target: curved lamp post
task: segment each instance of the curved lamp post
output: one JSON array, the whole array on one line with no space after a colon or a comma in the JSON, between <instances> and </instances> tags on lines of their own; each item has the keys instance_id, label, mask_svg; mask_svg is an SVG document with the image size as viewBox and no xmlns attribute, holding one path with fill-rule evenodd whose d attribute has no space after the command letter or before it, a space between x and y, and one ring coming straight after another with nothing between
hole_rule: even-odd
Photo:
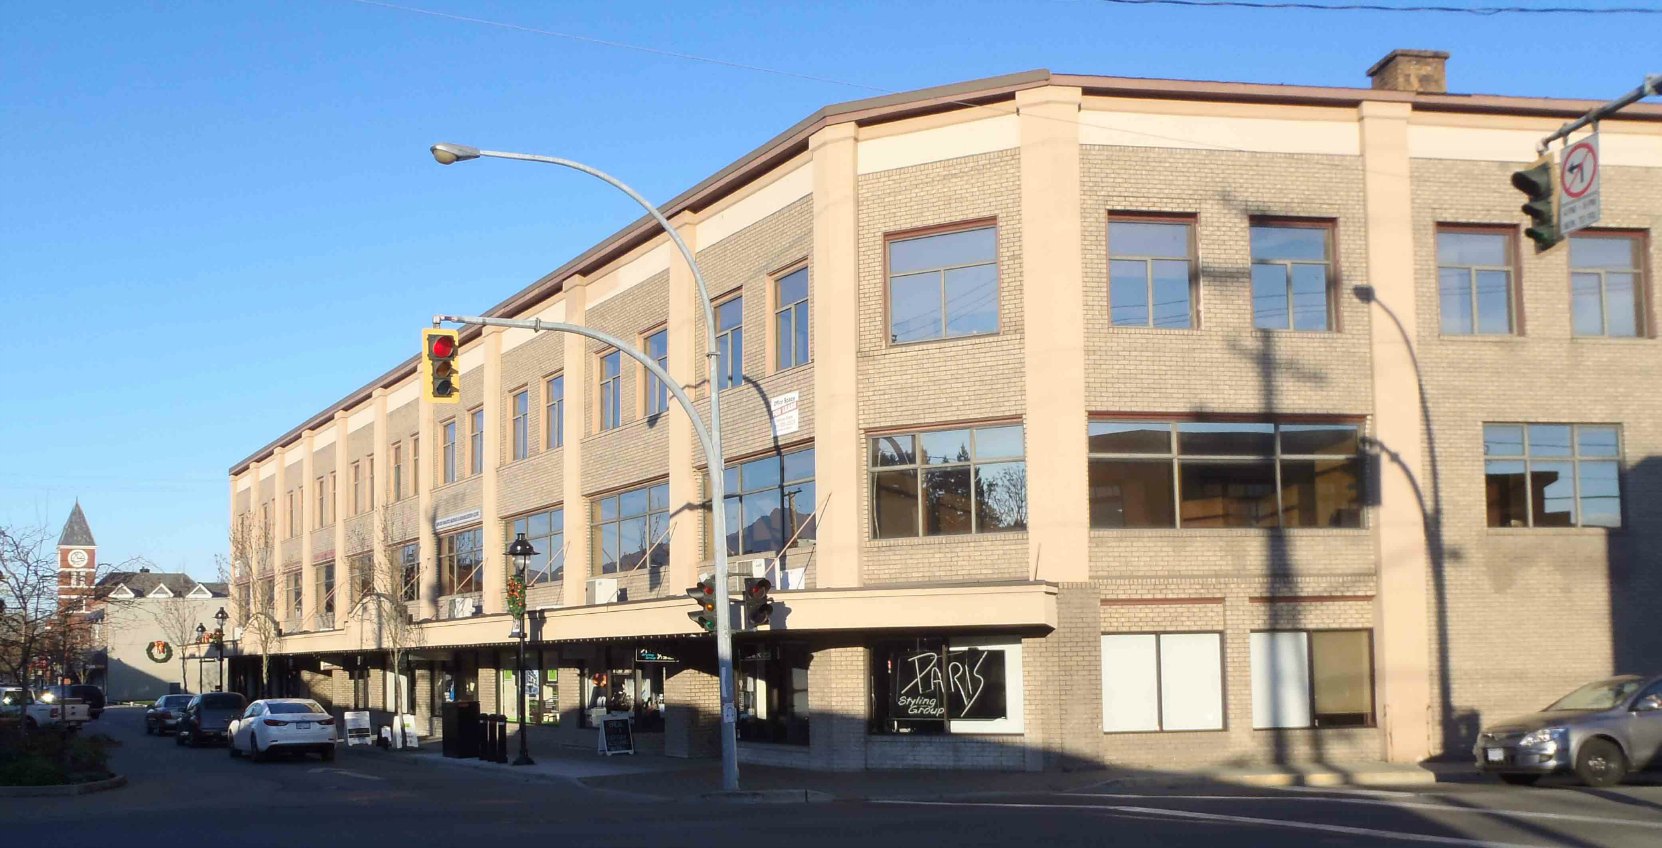
<instances>
[{"instance_id":1,"label":"curved lamp post","mask_svg":"<svg viewBox=\"0 0 1662 848\"><path fill-rule=\"evenodd\" d=\"M713 303L695 256L663 213L629 186L609 174L573 160L549 156L485 150L463 145L440 143L429 148L435 160L443 166L480 158L496 158L556 165L589 174L617 188L636 202L661 226L690 269L701 300L706 324L706 351L710 417L708 430L684 388L634 345L600 331L578 325L534 319L527 321L467 316L436 316L433 321L576 333L608 344L636 360L661 380L685 410L705 452L709 473L712 527L725 528L724 456L720 426L719 377L720 356ZM716 638L721 712L720 734L724 790L737 791L738 787L731 616L725 608L717 618ZM726 598L728 582L728 561L726 543L715 545L714 579Z\"/></svg>"},{"instance_id":2,"label":"curved lamp post","mask_svg":"<svg viewBox=\"0 0 1662 848\"><path fill-rule=\"evenodd\" d=\"M515 626L518 637L518 647L515 682L517 691L519 754L511 765L522 766L535 764L528 752L528 733L525 664L525 648L528 625L528 615L522 604ZM524 535L521 531L505 552L513 566L522 594L526 591L525 579L530 559L538 553Z\"/></svg>"}]
</instances>

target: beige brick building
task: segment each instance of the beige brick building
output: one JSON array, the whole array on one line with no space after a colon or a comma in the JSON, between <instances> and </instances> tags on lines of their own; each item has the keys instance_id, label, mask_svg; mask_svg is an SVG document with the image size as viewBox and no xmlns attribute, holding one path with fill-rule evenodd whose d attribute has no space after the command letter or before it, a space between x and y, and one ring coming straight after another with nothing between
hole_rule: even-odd
<instances>
[{"instance_id":1,"label":"beige brick building","mask_svg":"<svg viewBox=\"0 0 1662 848\"><path fill-rule=\"evenodd\" d=\"M1662 106L1637 105L1601 125L1603 221L1544 253L1525 239L1510 174L1534 160L1536 141L1595 103L1443 93L1442 55L1401 50L1372 69L1374 88L1320 88L1027 73L823 108L664 207L697 257L718 312L721 380L707 383L703 313L690 270L651 221L640 220L496 305L488 315L582 323L638 343L702 400L721 391L731 524L722 535L706 526L704 464L689 421L631 359L578 336L473 327L462 334L460 404L426 402L411 358L237 462L229 480L243 687L254 686L261 621L283 625L268 643L275 688L382 711L403 703L434 733L443 701L470 700L518 719L513 692L524 683L539 744L594 745L591 709L631 712L642 749L702 757L717 750L714 645L688 621L684 590L709 570L714 543L728 543L737 571L772 577L777 605L772 625L737 636L741 760L831 769L926 767L1031 769L1463 756L1480 722L1536 708L1590 677L1662 664L1662 509L1662 353L1652 273L1662 219ZM528 599L533 679L514 679L504 549L518 531L537 547Z\"/></svg>"}]
</instances>

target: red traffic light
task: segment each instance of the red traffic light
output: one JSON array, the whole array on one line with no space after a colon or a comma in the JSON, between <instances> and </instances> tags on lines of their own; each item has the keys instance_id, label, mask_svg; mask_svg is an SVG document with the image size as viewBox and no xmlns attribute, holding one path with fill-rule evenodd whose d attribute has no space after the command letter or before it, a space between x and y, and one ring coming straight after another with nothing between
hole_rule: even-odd
<instances>
[{"instance_id":1,"label":"red traffic light","mask_svg":"<svg viewBox=\"0 0 1662 848\"><path fill-rule=\"evenodd\" d=\"M765 578L757 578L746 581L746 594L752 597L765 597L771 589L771 582Z\"/></svg>"},{"instance_id":2,"label":"red traffic light","mask_svg":"<svg viewBox=\"0 0 1662 848\"><path fill-rule=\"evenodd\" d=\"M448 335L435 335L430 338L429 347L429 353L433 358L448 359L455 355L455 339Z\"/></svg>"}]
</instances>

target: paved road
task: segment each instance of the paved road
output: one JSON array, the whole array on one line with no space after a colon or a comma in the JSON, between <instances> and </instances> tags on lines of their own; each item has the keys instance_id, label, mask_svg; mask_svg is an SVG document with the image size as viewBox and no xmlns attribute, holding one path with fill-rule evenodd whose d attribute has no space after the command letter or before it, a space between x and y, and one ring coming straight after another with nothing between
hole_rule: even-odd
<instances>
[{"instance_id":1,"label":"paved road","mask_svg":"<svg viewBox=\"0 0 1662 848\"><path fill-rule=\"evenodd\" d=\"M1229 789L1124 791L1085 789L1069 793L917 802L849 802L788 806L742 806L651 801L562 781L531 781L503 772L421 763L375 751L345 751L329 765L314 757L260 764L230 759L223 749L193 750L142 735L141 711L123 708L108 711L93 727L122 740L115 764L132 782L124 789L79 798L0 799L0 830L7 845L195 845L280 846L474 844L529 837L561 846L719 845L731 846L984 845L1100 846L1106 844L1184 846L1322 845L1622 848L1662 844L1662 787L1645 786L1595 792L1565 787L1520 789L1493 784L1448 785L1396 792L1385 790L1319 791Z\"/></svg>"}]
</instances>

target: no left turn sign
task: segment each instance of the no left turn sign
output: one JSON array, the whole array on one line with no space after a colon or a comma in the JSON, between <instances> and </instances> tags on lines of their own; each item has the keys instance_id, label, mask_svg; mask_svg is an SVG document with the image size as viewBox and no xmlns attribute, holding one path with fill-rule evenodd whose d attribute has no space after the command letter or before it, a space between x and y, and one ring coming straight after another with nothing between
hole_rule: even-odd
<instances>
[{"instance_id":1,"label":"no left turn sign","mask_svg":"<svg viewBox=\"0 0 1662 848\"><path fill-rule=\"evenodd\" d=\"M1601 218L1598 135L1595 133L1587 138L1568 147L1563 156L1560 174L1560 187L1563 195L1560 206L1560 231L1566 235L1597 223Z\"/></svg>"}]
</instances>

